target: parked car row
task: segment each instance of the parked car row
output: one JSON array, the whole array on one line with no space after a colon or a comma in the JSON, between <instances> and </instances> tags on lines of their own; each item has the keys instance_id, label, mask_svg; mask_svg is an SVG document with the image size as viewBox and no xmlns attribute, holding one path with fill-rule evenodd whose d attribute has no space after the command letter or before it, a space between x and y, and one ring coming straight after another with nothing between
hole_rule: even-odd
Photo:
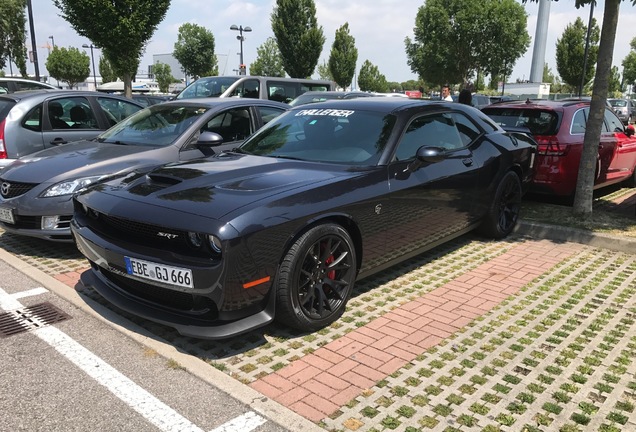
<instances>
[{"instance_id":1,"label":"parked car row","mask_svg":"<svg viewBox=\"0 0 636 432\"><path fill-rule=\"evenodd\" d=\"M457 103L355 95L296 106L258 98L183 98L143 108L126 98L136 112L93 137L23 156L0 172L0 225L8 232L51 240L73 242L92 264L81 280L123 310L173 327L186 336L217 339L243 333L276 319L304 331L313 331L337 320L345 308L355 281L474 229L495 240L511 233L518 219L521 199L527 190L568 196L573 193L589 109L589 101L516 101L495 103L480 110ZM605 113L595 188L623 181L636 182L636 138L609 106ZM9 97L14 104L4 112L0 95L0 142L4 142L7 125L30 132L39 111L42 129L60 134L66 127L53 128L53 104L63 105L58 117L71 129L75 124L64 92L47 91ZM118 96L72 93L73 98L85 98L95 118L109 119L104 96L122 102ZM36 94L43 98L25 108L14 108Z\"/></svg>"}]
</instances>

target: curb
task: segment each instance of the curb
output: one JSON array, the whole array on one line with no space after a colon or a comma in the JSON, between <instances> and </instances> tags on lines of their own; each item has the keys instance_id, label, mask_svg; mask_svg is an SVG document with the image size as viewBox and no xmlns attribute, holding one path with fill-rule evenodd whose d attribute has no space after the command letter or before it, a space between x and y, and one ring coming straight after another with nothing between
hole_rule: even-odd
<instances>
[{"instance_id":1,"label":"curb","mask_svg":"<svg viewBox=\"0 0 636 432\"><path fill-rule=\"evenodd\" d=\"M578 243L619 252L631 253L632 254L636 253L636 238L625 238L607 234L599 233L593 233L583 230L573 228L556 226L534 222L530 222L519 220L514 231L517 234L535 238L546 239L554 241Z\"/></svg>"},{"instance_id":2,"label":"curb","mask_svg":"<svg viewBox=\"0 0 636 432\"><path fill-rule=\"evenodd\" d=\"M0 249L0 259L40 284L51 292L118 331L136 342L155 351L164 358L175 360L190 373L206 383L214 386L265 417L270 421L291 431L324 432L319 426L282 405L268 398L244 384L211 366L195 356L181 352L172 345L145 329L124 318L86 296L82 296L74 289L25 262L3 249Z\"/></svg>"}]
</instances>

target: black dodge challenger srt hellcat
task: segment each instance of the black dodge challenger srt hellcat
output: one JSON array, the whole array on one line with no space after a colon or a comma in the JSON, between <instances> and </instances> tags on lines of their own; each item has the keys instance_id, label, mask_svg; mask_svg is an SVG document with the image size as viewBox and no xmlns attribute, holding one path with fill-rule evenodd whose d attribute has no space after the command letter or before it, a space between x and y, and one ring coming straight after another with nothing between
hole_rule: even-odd
<instances>
[{"instance_id":1,"label":"black dodge challenger srt hellcat","mask_svg":"<svg viewBox=\"0 0 636 432\"><path fill-rule=\"evenodd\" d=\"M536 145L530 136L518 131L506 132L479 111L463 104L391 98L363 98L331 101L294 108L272 121L237 148L208 158L126 173L75 195L72 232L79 249L93 265L82 277L82 282L125 311L176 328L182 335L215 339L233 336L267 324L275 318L288 325L309 332L336 321L344 311L355 281L474 229L496 240L510 234L517 221L521 199L532 176Z\"/></svg>"}]
</instances>

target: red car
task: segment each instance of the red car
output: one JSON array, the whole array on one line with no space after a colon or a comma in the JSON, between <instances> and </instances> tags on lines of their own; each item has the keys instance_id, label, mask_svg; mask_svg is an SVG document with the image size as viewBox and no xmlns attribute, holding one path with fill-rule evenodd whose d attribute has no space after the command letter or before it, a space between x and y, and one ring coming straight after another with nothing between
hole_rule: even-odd
<instances>
[{"instance_id":1,"label":"red car","mask_svg":"<svg viewBox=\"0 0 636 432\"><path fill-rule=\"evenodd\" d=\"M534 177L530 192L571 197L575 191L586 126L591 102L578 100L572 101L527 100L498 103L485 107L481 110L502 126L528 127L538 144L538 151ZM612 110L608 107L605 112L599 147L594 189L625 181L630 188L636 186L636 139L633 128L625 126Z\"/></svg>"}]
</instances>

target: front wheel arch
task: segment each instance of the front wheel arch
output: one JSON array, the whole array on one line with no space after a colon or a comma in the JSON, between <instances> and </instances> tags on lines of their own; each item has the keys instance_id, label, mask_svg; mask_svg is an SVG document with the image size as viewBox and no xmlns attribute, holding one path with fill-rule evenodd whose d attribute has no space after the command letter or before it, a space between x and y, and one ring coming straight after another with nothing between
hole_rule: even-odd
<instances>
[{"instance_id":1,"label":"front wheel arch","mask_svg":"<svg viewBox=\"0 0 636 432\"><path fill-rule=\"evenodd\" d=\"M354 243L348 232L342 226L331 223L322 223L314 226L299 236L287 251L280 265L277 277L276 296L276 319L286 325L305 331L315 331L332 323L341 316L351 295L357 274L357 262Z\"/></svg>"},{"instance_id":2,"label":"front wheel arch","mask_svg":"<svg viewBox=\"0 0 636 432\"><path fill-rule=\"evenodd\" d=\"M516 225L518 219L522 195L522 188L521 181L517 173L511 170L506 173L500 180L495 190L495 194L486 214L479 228L481 234L491 238L498 239L504 238L511 233Z\"/></svg>"}]
</instances>

